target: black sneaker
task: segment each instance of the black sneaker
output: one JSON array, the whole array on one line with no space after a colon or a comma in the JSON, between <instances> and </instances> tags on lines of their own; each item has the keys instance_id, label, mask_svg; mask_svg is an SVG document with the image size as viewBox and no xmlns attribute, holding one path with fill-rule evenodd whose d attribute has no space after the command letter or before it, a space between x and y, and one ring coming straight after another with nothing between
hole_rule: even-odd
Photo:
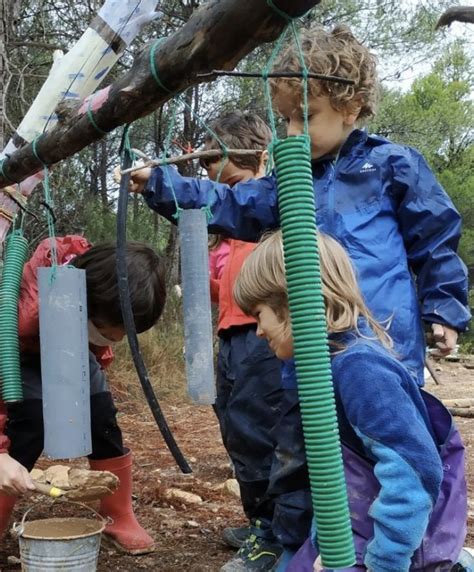
<instances>
[{"instance_id":1,"label":"black sneaker","mask_svg":"<svg viewBox=\"0 0 474 572\"><path fill-rule=\"evenodd\" d=\"M228 561L225 565L221 567L220 572L268 572L273 569L283 550L282 546L271 540L260 537L255 534L251 533L239 550L234 558Z\"/></svg>"},{"instance_id":2,"label":"black sneaker","mask_svg":"<svg viewBox=\"0 0 474 572\"><path fill-rule=\"evenodd\" d=\"M223 529L222 535L224 542L228 545L235 548L240 548L251 534L252 528L249 526L245 527L231 527Z\"/></svg>"}]
</instances>

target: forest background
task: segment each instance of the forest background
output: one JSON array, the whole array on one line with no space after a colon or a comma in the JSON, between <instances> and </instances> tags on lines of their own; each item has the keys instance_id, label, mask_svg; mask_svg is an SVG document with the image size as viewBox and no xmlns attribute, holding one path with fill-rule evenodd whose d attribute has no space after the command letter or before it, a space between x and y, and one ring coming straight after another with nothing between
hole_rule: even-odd
<instances>
[{"instance_id":1,"label":"forest background","mask_svg":"<svg viewBox=\"0 0 474 572\"><path fill-rule=\"evenodd\" d=\"M411 145L421 151L462 214L464 227L459 252L474 278L474 63L474 30L472 25L455 24L442 30L435 30L436 21L446 8L458 4L452 0L344 0L324 0L302 20L307 27L317 22L329 28L340 22L351 26L361 41L367 44L378 57L383 90L378 114L367 129L399 143ZM102 5L102 0L0 0L0 147L4 146L36 96L49 71L56 50L67 51L76 42ZM121 132L117 130L55 167L52 176L57 234L83 234L92 242L115 239L117 195L118 188L110 173L118 163ZM133 125L131 131L132 145L152 157L163 154L167 137L172 139L169 151L174 155L201 146L207 125L219 115L235 108L259 113L265 119L268 113L260 80L224 78L214 82L193 87L184 93L185 105L171 102ZM130 239L144 240L155 246L167 259L167 282L170 287L179 282L179 252L176 228L150 210L139 197L130 197L128 231ZM105 80L103 87L130 68L134 57L145 42L174 33L202 3L198 0L163 0L158 7L164 16L146 27ZM158 326L151 344L162 359L181 361L180 303L170 295L165 317L166 328ZM47 234L46 216L40 202L42 194L39 188L30 199L29 207L39 218L27 217L25 228L32 250ZM254 51L238 67L244 71L261 71L269 57L272 46L266 45ZM189 163L180 168L185 175L202 176L198 165ZM467 334L462 337L463 351L474 351L474 336ZM170 131L172 116L176 119L174 129Z\"/></svg>"}]
</instances>

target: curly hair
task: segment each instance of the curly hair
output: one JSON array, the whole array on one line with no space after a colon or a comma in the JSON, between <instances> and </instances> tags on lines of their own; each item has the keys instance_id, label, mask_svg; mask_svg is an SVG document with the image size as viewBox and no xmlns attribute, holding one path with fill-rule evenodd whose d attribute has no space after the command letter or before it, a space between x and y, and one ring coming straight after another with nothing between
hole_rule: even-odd
<instances>
[{"instance_id":1,"label":"curly hair","mask_svg":"<svg viewBox=\"0 0 474 572\"><path fill-rule=\"evenodd\" d=\"M308 29L301 32L300 43L306 66L309 72L327 75L334 75L354 80L355 85L346 85L341 83L312 79L308 83L309 97L315 97L323 95L329 96L332 107L337 110L345 109L352 106L362 107L357 120L363 120L375 115L379 94L379 86L376 68L377 61L375 56L362 44L355 37L347 26L338 25L330 33L319 26ZM279 58L275 63L272 71L277 72L289 71L294 72L302 72L301 60L297 46L294 41L282 51ZM270 83L274 94L284 82L302 96L302 81L298 79L287 79L273 78Z\"/></svg>"}]
</instances>

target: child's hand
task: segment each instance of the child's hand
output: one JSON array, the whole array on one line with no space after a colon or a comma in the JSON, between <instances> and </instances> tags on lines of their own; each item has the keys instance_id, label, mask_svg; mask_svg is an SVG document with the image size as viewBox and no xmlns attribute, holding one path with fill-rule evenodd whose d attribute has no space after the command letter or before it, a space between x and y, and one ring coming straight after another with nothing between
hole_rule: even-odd
<instances>
[{"instance_id":1,"label":"child's hand","mask_svg":"<svg viewBox=\"0 0 474 572\"><path fill-rule=\"evenodd\" d=\"M0 493L13 496L20 495L35 490L35 486L27 469L11 457L6 453L2 453L0 456Z\"/></svg>"},{"instance_id":2,"label":"child's hand","mask_svg":"<svg viewBox=\"0 0 474 572\"><path fill-rule=\"evenodd\" d=\"M455 330L447 326L439 324L431 324L436 351L431 354L435 356L443 357L451 353L455 349L458 336L458 332Z\"/></svg>"},{"instance_id":3,"label":"child's hand","mask_svg":"<svg viewBox=\"0 0 474 572\"><path fill-rule=\"evenodd\" d=\"M147 182L151 175L151 168L147 167L142 169L132 172L130 178L129 188L129 192L134 193L143 193L144 188ZM113 178L116 183L120 185L121 177L121 170L120 166L116 166L113 173Z\"/></svg>"},{"instance_id":4,"label":"child's hand","mask_svg":"<svg viewBox=\"0 0 474 572\"><path fill-rule=\"evenodd\" d=\"M129 192L136 193L143 193L145 186L149 179L151 175L152 170L150 167L146 167L131 173L129 188Z\"/></svg>"},{"instance_id":5,"label":"child's hand","mask_svg":"<svg viewBox=\"0 0 474 572\"><path fill-rule=\"evenodd\" d=\"M322 565L321 556L318 556L315 561L313 567L313 572L322 572L324 569Z\"/></svg>"}]
</instances>

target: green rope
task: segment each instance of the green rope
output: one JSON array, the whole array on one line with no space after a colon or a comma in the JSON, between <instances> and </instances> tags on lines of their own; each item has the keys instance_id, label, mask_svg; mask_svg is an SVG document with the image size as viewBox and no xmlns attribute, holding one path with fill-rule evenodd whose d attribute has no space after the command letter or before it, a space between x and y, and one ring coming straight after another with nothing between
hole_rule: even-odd
<instances>
[{"instance_id":1,"label":"green rope","mask_svg":"<svg viewBox=\"0 0 474 572\"><path fill-rule=\"evenodd\" d=\"M191 114L209 134L211 138L217 142L221 150L223 155L217 175L211 190L207 198L207 205L202 209L207 209L210 213L209 197L211 192L215 191L220 180L223 171L227 164L229 160L228 148L224 142L220 139L216 132L209 127L206 122L202 120L202 119L182 97L180 99L184 106L189 110Z\"/></svg>"},{"instance_id":2,"label":"green rope","mask_svg":"<svg viewBox=\"0 0 474 572\"><path fill-rule=\"evenodd\" d=\"M163 152L162 161L164 166L168 165L167 160L167 155L171 145L172 136L173 132L176 122L176 102L171 107L172 114L168 129L163 144ZM173 182L169 173L168 169L165 169L165 176L171 189L172 194L175 205L176 211L173 216L174 220L179 220L180 214L183 209L180 206L176 194Z\"/></svg>"},{"instance_id":3,"label":"green rope","mask_svg":"<svg viewBox=\"0 0 474 572\"><path fill-rule=\"evenodd\" d=\"M172 93L172 91L167 88L162 82L160 78L156 67L155 58L155 51L157 46L163 42L167 38L160 38L154 42L150 50L150 57L149 55L151 72L154 79L158 86L164 91L168 93Z\"/></svg>"},{"instance_id":4,"label":"green rope","mask_svg":"<svg viewBox=\"0 0 474 572\"><path fill-rule=\"evenodd\" d=\"M4 163L6 160L6 158L5 158L1 160L0 165L0 171L3 178L10 182L15 183L17 183L7 175L4 170Z\"/></svg>"},{"instance_id":5,"label":"green rope","mask_svg":"<svg viewBox=\"0 0 474 572\"><path fill-rule=\"evenodd\" d=\"M311 140L309 136L308 109L308 70L294 21L287 17L289 23L278 40L263 71L265 92L272 135L272 141L269 150L273 153L277 178L278 200L284 247L285 271L287 279L289 304L294 342L297 379L312 499L317 531L317 540L324 566L333 569L351 566L355 560L353 541L336 412L328 347L324 303L321 286L319 255L316 234L316 215L311 163ZM302 108L304 120L304 131L302 135L279 140L277 134L268 74L289 30L291 29L302 70ZM271 0L266 1L275 8Z\"/></svg>"},{"instance_id":6,"label":"green rope","mask_svg":"<svg viewBox=\"0 0 474 572\"><path fill-rule=\"evenodd\" d=\"M103 135L107 135L109 133L108 132L99 127L95 120L91 106L93 98L91 95L88 102L87 113L86 113L89 120L89 121L98 133Z\"/></svg>"},{"instance_id":7,"label":"green rope","mask_svg":"<svg viewBox=\"0 0 474 572\"><path fill-rule=\"evenodd\" d=\"M53 272L51 276L54 278L56 269L58 264L57 259L57 252L54 219L50 209L53 209L53 200L50 186L49 171L47 164L39 157L36 147L37 141L40 136L39 136L32 141L32 148L33 152L38 161L42 164L44 175L43 181L44 199L47 206L46 212L48 231L48 235L50 239L51 251L51 256Z\"/></svg>"},{"instance_id":8,"label":"green rope","mask_svg":"<svg viewBox=\"0 0 474 572\"><path fill-rule=\"evenodd\" d=\"M286 37L290 26L286 26L275 44L270 56L262 71L262 77L264 81L264 92L267 105L269 122L274 141L278 139L276 128L275 114L274 113L268 74L269 74L274 61L281 49L282 44Z\"/></svg>"},{"instance_id":9,"label":"green rope","mask_svg":"<svg viewBox=\"0 0 474 572\"><path fill-rule=\"evenodd\" d=\"M304 134L309 135L308 114L308 70L302 49L300 40L296 28L295 23L293 20L291 23L291 27L293 35L298 52L302 69L303 79L303 103L304 125ZM309 143L310 146L310 140Z\"/></svg>"}]
</instances>

